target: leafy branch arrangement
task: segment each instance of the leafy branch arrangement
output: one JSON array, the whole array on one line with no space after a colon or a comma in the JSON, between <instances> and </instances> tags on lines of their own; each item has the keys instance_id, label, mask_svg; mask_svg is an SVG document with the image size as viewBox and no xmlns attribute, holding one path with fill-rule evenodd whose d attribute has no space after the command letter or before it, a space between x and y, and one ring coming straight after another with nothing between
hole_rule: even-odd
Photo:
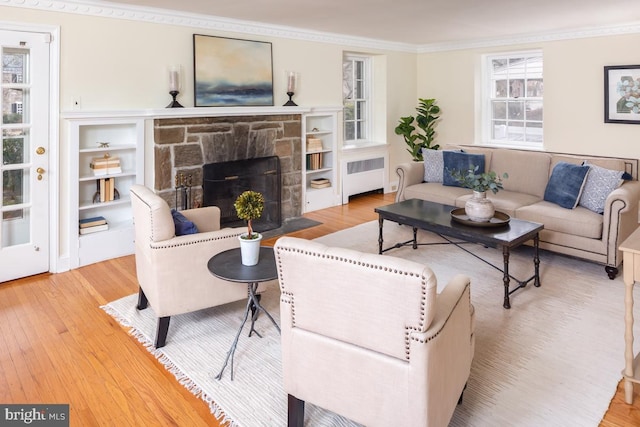
<instances>
[{"instance_id":1,"label":"leafy branch arrangement","mask_svg":"<svg viewBox=\"0 0 640 427\"><path fill-rule=\"evenodd\" d=\"M451 177L463 186L477 192L485 192L490 190L495 194L501 189L503 189L502 179L508 179L508 174L504 172L501 178L495 171L491 171L478 174L479 166L472 166L464 173L458 170L453 170L449 171Z\"/></svg>"},{"instance_id":2,"label":"leafy branch arrangement","mask_svg":"<svg viewBox=\"0 0 640 427\"><path fill-rule=\"evenodd\" d=\"M258 237L257 233L253 233L252 220L260 218L264 208L264 198L262 194L254 191L248 190L239 195L234 203L234 207L239 218L247 221L248 229L248 233L246 239L252 240Z\"/></svg>"},{"instance_id":3,"label":"leafy branch arrangement","mask_svg":"<svg viewBox=\"0 0 640 427\"><path fill-rule=\"evenodd\" d=\"M425 99L419 98L419 106L415 109L418 113L415 118L412 116L402 117L399 123L395 129L395 134L403 136L405 141L408 146L407 150L415 161L419 161L423 160L422 151L423 148L436 150L440 148L438 144L432 145L435 138L435 127L439 118L440 108L436 104L436 99ZM414 122L422 132L416 130Z\"/></svg>"}]
</instances>

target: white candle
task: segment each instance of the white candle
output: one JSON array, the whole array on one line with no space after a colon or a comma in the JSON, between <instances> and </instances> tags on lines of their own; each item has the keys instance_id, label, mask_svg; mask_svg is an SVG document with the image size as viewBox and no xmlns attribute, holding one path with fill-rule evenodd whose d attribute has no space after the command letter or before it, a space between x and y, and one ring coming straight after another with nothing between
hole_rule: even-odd
<instances>
[{"instance_id":1,"label":"white candle","mask_svg":"<svg viewBox=\"0 0 640 427\"><path fill-rule=\"evenodd\" d=\"M288 75L288 79L287 92L295 92L295 72L289 72Z\"/></svg>"},{"instance_id":2,"label":"white candle","mask_svg":"<svg viewBox=\"0 0 640 427\"><path fill-rule=\"evenodd\" d=\"M169 74L169 87L170 91L179 91L180 87L180 77L179 72L177 68L174 67L170 69Z\"/></svg>"}]
</instances>

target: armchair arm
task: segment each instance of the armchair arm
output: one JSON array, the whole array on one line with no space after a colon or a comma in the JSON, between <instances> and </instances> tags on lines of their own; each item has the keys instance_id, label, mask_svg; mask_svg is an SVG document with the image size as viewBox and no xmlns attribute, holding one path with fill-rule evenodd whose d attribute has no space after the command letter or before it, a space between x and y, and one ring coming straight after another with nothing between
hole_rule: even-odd
<instances>
[{"instance_id":1,"label":"armchair arm","mask_svg":"<svg viewBox=\"0 0 640 427\"><path fill-rule=\"evenodd\" d=\"M396 203L405 200L404 191L408 186L421 183L424 177L424 161L417 161L415 162L410 162L399 164L396 169L396 172L399 177L398 189L396 195Z\"/></svg>"},{"instance_id":2,"label":"armchair arm","mask_svg":"<svg viewBox=\"0 0 640 427\"><path fill-rule=\"evenodd\" d=\"M220 229L220 218L221 216L219 207L214 206L205 207L183 210L181 212L187 219L193 222L201 233L204 232L215 231Z\"/></svg>"},{"instance_id":3,"label":"armchair arm","mask_svg":"<svg viewBox=\"0 0 640 427\"><path fill-rule=\"evenodd\" d=\"M452 413L469 377L474 348L473 323L473 308L470 302L470 281L468 277L458 274L447 285L436 300L436 313L430 328L423 333L413 332L410 336L410 354L409 395L425 396L423 410L426 414L426 418L435 425L447 425ZM414 418L419 416L415 413Z\"/></svg>"},{"instance_id":4,"label":"armchair arm","mask_svg":"<svg viewBox=\"0 0 640 427\"><path fill-rule=\"evenodd\" d=\"M603 216L603 230L602 237L603 241L607 246L607 265L618 267L622 261L622 257L618 248L623 241L638 227L638 210L640 199L640 181L626 181L619 187L610 193L605 203L605 210Z\"/></svg>"}]
</instances>

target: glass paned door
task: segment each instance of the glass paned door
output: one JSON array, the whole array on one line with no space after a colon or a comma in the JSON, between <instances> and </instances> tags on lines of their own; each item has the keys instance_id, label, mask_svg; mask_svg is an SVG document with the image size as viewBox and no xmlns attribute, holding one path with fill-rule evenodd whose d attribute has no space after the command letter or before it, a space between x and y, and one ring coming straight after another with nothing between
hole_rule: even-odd
<instances>
[{"instance_id":1,"label":"glass paned door","mask_svg":"<svg viewBox=\"0 0 640 427\"><path fill-rule=\"evenodd\" d=\"M1 138L0 165L0 178L2 222L0 228L0 282L49 271L49 198L48 183L49 155L48 114L49 92L49 48L48 37L43 34L0 30L1 77L0 84L2 117L0 123Z\"/></svg>"}]
</instances>

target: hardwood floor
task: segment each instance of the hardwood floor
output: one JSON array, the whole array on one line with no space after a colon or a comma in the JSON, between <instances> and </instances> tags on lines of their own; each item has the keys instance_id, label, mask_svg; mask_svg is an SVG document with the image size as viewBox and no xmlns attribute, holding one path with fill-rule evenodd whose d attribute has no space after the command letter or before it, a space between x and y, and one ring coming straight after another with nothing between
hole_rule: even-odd
<instances>
[{"instance_id":1,"label":"hardwood floor","mask_svg":"<svg viewBox=\"0 0 640 427\"><path fill-rule=\"evenodd\" d=\"M59 274L45 274L0 284L0 403L70 403L70 426L220 426L204 402L190 393L112 318L103 311L99 306L137 291L134 256L126 256ZM289 234L299 237L311 239L375 219L374 207L393 202L393 195L374 194L353 198L349 204L307 214L306 217L320 221L322 225ZM608 411L600 425L605 427L640 426L640 396L637 387L633 406L624 403L624 388L620 384ZM603 369L622 369L623 358L621 354L621 367L599 367ZM271 238L265 244L273 244L277 238ZM578 394L580 390L567 390Z\"/></svg>"}]
</instances>

